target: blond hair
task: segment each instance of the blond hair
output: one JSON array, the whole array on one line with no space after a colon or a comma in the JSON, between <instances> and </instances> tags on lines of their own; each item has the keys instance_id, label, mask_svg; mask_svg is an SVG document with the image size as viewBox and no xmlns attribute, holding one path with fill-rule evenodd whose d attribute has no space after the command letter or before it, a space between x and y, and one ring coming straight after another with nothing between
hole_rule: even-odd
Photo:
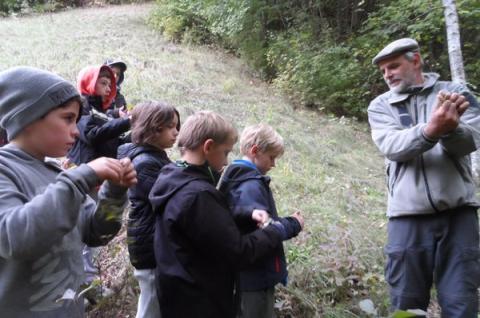
<instances>
[{"instance_id":1,"label":"blond hair","mask_svg":"<svg viewBox=\"0 0 480 318\"><path fill-rule=\"evenodd\" d=\"M182 126L177 139L180 150L183 154L183 150L194 150L199 146L203 144L206 140L211 139L218 144L223 144L229 142L237 142L238 134L236 130L230 122L220 115L211 111L200 111L188 117Z\"/></svg>"},{"instance_id":2,"label":"blond hair","mask_svg":"<svg viewBox=\"0 0 480 318\"><path fill-rule=\"evenodd\" d=\"M273 129L270 125L264 124L259 124L255 125L247 126L242 132L240 139L240 150L243 155L247 155L251 148L256 145L261 152L267 152L271 151L277 156L281 156L284 152L284 141L280 134Z\"/></svg>"}]
</instances>

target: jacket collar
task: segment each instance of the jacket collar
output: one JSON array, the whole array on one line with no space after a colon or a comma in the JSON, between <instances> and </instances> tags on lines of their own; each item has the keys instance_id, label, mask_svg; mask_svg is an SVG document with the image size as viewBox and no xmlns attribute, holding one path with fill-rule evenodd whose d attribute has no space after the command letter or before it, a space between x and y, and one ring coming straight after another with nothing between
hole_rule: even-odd
<instances>
[{"instance_id":1,"label":"jacket collar","mask_svg":"<svg viewBox=\"0 0 480 318\"><path fill-rule=\"evenodd\" d=\"M390 90L390 96L388 97L388 101L390 104L394 104L405 101L411 96L430 89L437 81L440 75L436 73L423 73L424 79L425 79L423 85L413 86L409 87L406 92L401 93L397 93Z\"/></svg>"}]
</instances>

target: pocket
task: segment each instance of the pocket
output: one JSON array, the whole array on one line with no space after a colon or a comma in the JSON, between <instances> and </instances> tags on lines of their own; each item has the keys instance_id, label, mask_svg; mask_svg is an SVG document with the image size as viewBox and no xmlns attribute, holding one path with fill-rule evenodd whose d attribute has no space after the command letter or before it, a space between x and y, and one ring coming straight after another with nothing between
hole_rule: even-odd
<instances>
[{"instance_id":1,"label":"pocket","mask_svg":"<svg viewBox=\"0 0 480 318\"><path fill-rule=\"evenodd\" d=\"M464 274L463 276L467 285L471 285L469 287L476 290L480 285L480 249L477 247L469 247L462 250L461 256L462 262L464 269Z\"/></svg>"},{"instance_id":2,"label":"pocket","mask_svg":"<svg viewBox=\"0 0 480 318\"><path fill-rule=\"evenodd\" d=\"M387 257L387 261L385 267L385 278L388 283L392 288L397 287L403 277L404 273L404 260L405 250L392 250L387 247L385 250Z\"/></svg>"},{"instance_id":3,"label":"pocket","mask_svg":"<svg viewBox=\"0 0 480 318\"><path fill-rule=\"evenodd\" d=\"M387 190L390 194L390 169L391 165L392 164L388 163L385 168L385 173L386 177L384 178L386 178L385 183L386 181Z\"/></svg>"}]
</instances>

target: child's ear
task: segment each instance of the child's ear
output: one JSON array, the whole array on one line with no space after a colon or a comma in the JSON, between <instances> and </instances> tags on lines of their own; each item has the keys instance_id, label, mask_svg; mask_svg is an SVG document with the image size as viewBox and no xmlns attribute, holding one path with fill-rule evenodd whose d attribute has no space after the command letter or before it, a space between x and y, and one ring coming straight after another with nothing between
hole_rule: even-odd
<instances>
[{"instance_id":1,"label":"child's ear","mask_svg":"<svg viewBox=\"0 0 480 318\"><path fill-rule=\"evenodd\" d=\"M208 139L204 142L203 147L203 151L206 155L207 154L211 151L212 151L213 147L214 147L215 143L213 139Z\"/></svg>"},{"instance_id":2,"label":"child's ear","mask_svg":"<svg viewBox=\"0 0 480 318\"><path fill-rule=\"evenodd\" d=\"M257 145L256 144L252 146L250 152L251 150L251 154L253 155L257 155L259 151L259 149Z\"/></svg>"}]
</instances>

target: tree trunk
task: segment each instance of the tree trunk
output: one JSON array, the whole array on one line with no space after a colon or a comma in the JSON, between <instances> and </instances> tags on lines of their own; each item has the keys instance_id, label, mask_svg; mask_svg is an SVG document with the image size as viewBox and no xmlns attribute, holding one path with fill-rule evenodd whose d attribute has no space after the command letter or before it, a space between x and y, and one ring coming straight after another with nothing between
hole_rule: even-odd
<instances>
[{"instance_id":1,"label":"tree trunk","mask_svg":"<svg viewBox=\"0 0 480 318\"><path fill-rule=\"evenodd\" d=\"M452 81L458 83L465 84L466 82L461 49L460 36L458 17L457 13L456 8L455 0L442 0L444 8L444 12L446 28L448 48L450 66Z\"/></svg>"},{"instance_id":2,"label":"tree trunk","mask_svg":"<svg viewBox=\"0 0 480 318\"><path fill-rule=\"evenodd\" d=\"M461 49L460 35L458 18L455 0L442 0L444 8L444 12L446 28L448 48L450 67L452 81L465 85L466 84L466 80ZM472 171L476 182L478 185L480 182L479 172L480 162L480 149L471 154Z\"/></svg>"}]
</instances>

